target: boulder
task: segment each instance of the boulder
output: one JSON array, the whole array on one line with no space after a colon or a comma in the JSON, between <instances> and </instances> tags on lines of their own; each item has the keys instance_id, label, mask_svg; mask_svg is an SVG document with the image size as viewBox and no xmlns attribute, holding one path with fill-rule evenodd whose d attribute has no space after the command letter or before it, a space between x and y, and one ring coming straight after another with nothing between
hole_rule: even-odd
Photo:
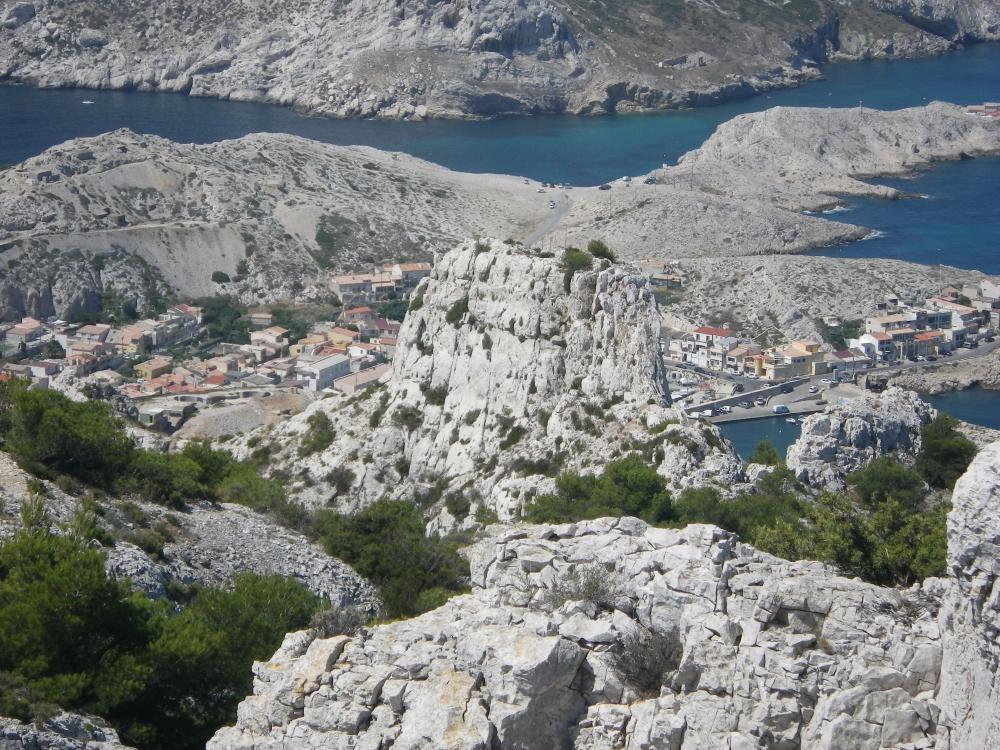
<instances>
[{"instance_id":1,"label":"boulder","mask_svg":"<svg viewBox=\"0 0 1000 750\"><path fill-rule=\"evenodd\" d=\"M86 28L81 30L77 38L77 42L81 48L101 48L108 44L109 39L105 32L97 29Z\"/></svg>"},{"instance_id":2,"label":"boulder","mask_svg":"<svg viewBox=\"0 0 1000 750\"><path fill-rule=\"evenodd\" d=\"M15 29L33 19L36 14L36 8L32 3L26 2L16 2L8 11L2 23L3 27L11 30Z\"/></svg>"},{"instance_id":3,"label":"boulder","mask_svg":"<svg viewBox=\"0 0 1000 750\"><path fill-rule=\"evenodd\" d=\"M936 411L916 394L896 387L891 387L879 395L870 395L844 403L831 404L823 412L804 418L800 437L789 447L786 456L787 464L799 480L812 486L839 489L844 487L846 476L862 468L873 459L886 455L892 455L905 462L911 460L919 450L921 428L936 416Z\"/></svg>"}]
</instances>

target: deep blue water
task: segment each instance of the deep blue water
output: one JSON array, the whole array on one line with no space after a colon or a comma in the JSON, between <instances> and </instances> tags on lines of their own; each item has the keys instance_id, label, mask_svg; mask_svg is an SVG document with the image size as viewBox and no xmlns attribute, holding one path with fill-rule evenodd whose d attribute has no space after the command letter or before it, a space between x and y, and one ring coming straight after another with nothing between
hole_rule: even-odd
<instances>
[{"instance_id":1,"label":"deep blue water","mask_svg":"<svg viewBox=\"0 0 1000 750\"><path fill-rule=\"evenodd\" d=\"M925 397L935 408L963 421L995 429L1000 429L1000 391L983 389L978 387L974 387L966 390Z\"/></svg>"},{"instance_id":2,"label":"deep blue water","mask_svg":"<svg viewBox=\"0 0 1000 750\"><path fill-rule=\"evenodd\" d=\"M962 421L1000 430L1000 391L974 387L966 390L923 397L934 407ZM771 442L782 456L799 435L800 425L787 422L785 417L775 417L731 423L722 423L719 427L724 436L731 441L741 457L746 460L759 442L766 440Z\"/></svg>"},{"instance_id":3,"label":"deep blue water","mask_svg":"<svg viewBox=\"0 0 1000 750\"><path fill-rule=\"evenodd\" d=\"M992 274L1000 274L1000 158L982 158L973 160L940 163L910 178L898 179L877 179L878 183L926 196L890 201L875 199L851 200L851 210L834 214L831 218L880 230L882 235L865 241L816 250L812 254L848 258L882 257L932 265L941 264L979 270Z\"/></svg>"},{"instance_id":4,"label":"deep blue water","mask_svg":"<svg viewBox=\"0 0 1000 750\"><path fill-rule=\"evenodd\" d=\"M39 90L26 87L0 86L0 164L12 164L68 139L128 127L139 132L158 134L180 142L209 142L256 132L288 132L331 143L367 145L406 152L456 170L516 174L551 181L567 181L577 185L595 184L618 176L642 174L699 145L720 123L738 114L774 106L854 106L862 99L866 106L889 109L917 105L936 98L964 104L1000 99L1000 44L973 46L953 54L917 60L846 63L827 67L824 80L721 106L682 112L585 118L566 116L500 119L488 122L435 121L422 123L346 121L302 117L283 107L192 98L174 94L70 90ZM83 99L94 100L92 107L80 104Z\"/></svg>"},{"instance_id":5,"label":"deep blue water","mask_svg":"<svg viewBox=\"0 0 1000 750\"><path fill-rule=\"evenodd\" d=\"M801 429L800 425L787 422L785 417L771 417L759 419L728 423L718 425L723 435L732 442L741 458L747 460L759 442L767 440L775 447L780 455L784 456L789 446L798 438Z\"/></svg>"}]
</instances>

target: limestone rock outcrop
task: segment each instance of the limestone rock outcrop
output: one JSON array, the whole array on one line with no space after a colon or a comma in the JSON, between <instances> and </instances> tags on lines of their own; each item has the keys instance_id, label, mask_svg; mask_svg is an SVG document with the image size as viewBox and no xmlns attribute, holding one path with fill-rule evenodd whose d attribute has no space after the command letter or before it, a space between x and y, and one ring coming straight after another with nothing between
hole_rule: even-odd
<instances>
[{"instance_id":1,"label":"limestone rock outcrop","mask_svg":"<svg viewBox=\"0 0 1000 750\"><path fill-rule=\"evenodd\" d=\"M326 554L301 534L282 528L269 519L240 505L197 502L184 511L172 510L155 504L138 501L125 504L106 502L97 523L116 542L106 550L106 571L115 579L129 579L133 587L152 599L166 597L169 583L227 586L238 573L276 574L292 578L336 606L352 606L375 614L382 608L376 589L346 564ZM21 506L30 495L28 476L4 453L0 452L0 541L18 532ZM78 500L50 482L45 481L45 504L56 531L67 527L78 507ZM148 551L152 538L157 538L163 549L155 557L137 545L143 544Z\"/></svg>"},{"instance_id":2,"label":"limestone rock outcrop","mask_svg":"<svg viewBox=\"0 0 1000 750\"><path fill-rule=\"evenodd\" d=\"M944 652L938 701L951 717L946 734L954 750L994 750L1000 740L1000 590L1000 441L982 450L956 485L948 520L948 574L953 584L947 591L939 620L942 633Z\"/></svg>"},{"instance_id":3,"label":"limestone rock outcrop","mask_svg":"<svg viewBox=\"0 0 1000 750\"><path fill-rule=\"evenodd\" d=\"M817 563L789 563L758 552L714 526L694 525L676 531L653 528L626 517L566 525L507 528L475 547L472 557L472 592L418 618L365 630L357 636L309 642L303 634L290 634L272 661L255 665L255 694L241 704L236 727L218 732L208 750L274 750L285 747L502 748L549 747L611 750L615 748L890 748L933 747L939 712L934 700L942 649L933 604L918 593L888 590L841 577Z\"/></svg>"},{"instance_id":4,"label":"limestone rock outcrop","mask_svg":"<svg viewBox=\"0 0 1000 750\"><path fill-rule=\"evenodd\" d=\"M786 462L799 480L812 486L838 489L843 487L846 476L862 468L873 459L890 454L905 462L913 458L920 448L920 430L937 414L935 409L921 400L917 394L895 387L890 387L879 395L870 395L841 404L831 404L822 412L808 416L803 421L800 437L787 449Z\"/></svg>"},{"instance_id":5,"label":"limestone rock outcrop","mask_svg":"<svg viewBox=\"0 0 1000 750\"><path fill-rule=\"evenodd\" d=\"M122 744L116 731L100 718L61 712L39 724L25 724L16 720L0 717L0 747L11 750L134 750L129 746Z\"/></svg>"},{"instance_id":6,"label":"limestone rock outcrop","mask_svg":"<svg viewBox=\"0 0 1000 750\"><path fill-rule=\"evenodd\" d=\"M432 275L418 287L399 336L392 371L383 388L353 399L320 399L302 414L245 440L243 451L266 444L272 451L271 467L295 466L295 475L312 477L294 489L305 503L324 503L333 492L326 480L349 472L354 481L332 498L338 506L350 510L385 495L413 496L415 491L435 492L438 499L460 488L471 501L467 514L484 506L505 519L516 519L524 503L537 493L551 491L553 478L561 468L592 471L631 450L641 450L674 487L715 482L726 485L739 479L740 461L713 426L686 424L670 402L660 351L658 311L646 276L595 258L593 269L567 274L556 257L498 241L482 239L465 243L437 259ZM328 414L338 437L327 450L302 458L297 449L316 410ZM443 517L448 525L465 520Z\"/></svg>"}]
</instances>

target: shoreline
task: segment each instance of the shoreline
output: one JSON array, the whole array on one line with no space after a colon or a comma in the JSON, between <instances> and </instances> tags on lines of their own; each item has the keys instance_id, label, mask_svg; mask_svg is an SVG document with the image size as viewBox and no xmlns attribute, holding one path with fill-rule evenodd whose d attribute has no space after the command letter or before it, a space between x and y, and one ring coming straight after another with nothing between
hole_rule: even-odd
<instances>
[{"instance_id":1,"label":"shoreline","mask_svg":"<svg viewBox=\"0 0 1000 750\"><path fill-rule=\"evenodd\" d=\"M902 62L945 57L973 48L1000 44L1000 39L976 39L954 42L947 48L936 50L918 49L909 54L876 55L851 57L838 53L820 65L782 68L779 75L772 70L741 76L736 81L689 88L676 92L664 91L655 105L631 104L622 110L602 108L591 103L575 108L568 105L559 110L536 107L531 111L511 111L492 114L452 109L430 109L426 103L414 108L426 110L424 114L404 113L384 108L371 114L349 115L301 104L306 93L279 96L263 92L253 94L246 90L234 90L228 93L195 90L192 80L185 87L171 88L151 84L139 85L127 80L116 86L104 80L98 85L87 85L85 81L66 79L51 85L36 82L32 76L19 76L11 72L0 76L0 86L20 86L41 91L98 91L149 94L167 94L226 102L255 104L282 108L302 118L348 122L372 121L413 123L434 122L490 122L508 119L601 118L624 116L659 116L703 110L751 100L769 93L792 90L828 80L827 71L836 66L877 62Z\"/></svg>"}]
</instances>

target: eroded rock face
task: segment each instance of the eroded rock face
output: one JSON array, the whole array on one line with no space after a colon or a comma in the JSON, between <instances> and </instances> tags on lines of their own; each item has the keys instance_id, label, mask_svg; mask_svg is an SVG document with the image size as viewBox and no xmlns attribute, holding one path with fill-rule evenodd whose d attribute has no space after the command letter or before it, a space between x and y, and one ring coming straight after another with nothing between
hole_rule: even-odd
<instances>
[{"instance_id":1,"label":"eroded rock face","mask_svg":"<svg viewBox=\"0 0 1000 750\"><path fill-rule=\"evenodd\" d=\"M271 662L255 665L255 693L241 705L237 726L217 733L208 750L258 750L291 747L495 748L566 747L608 750L615 748L875 748L933 747L939 712L934 698L942 649L933 603L917 593L890 590L839 577L819 563L789 563L758 552L716 527L695 524L681 530L656 529L625 517L560 526L510 528L479 544L472 554L472 592L418 618L369 629L354 638L309 642L303 634L291 634ZM639 657L629 663L620 658L624 649Z\"/></svg>"},{"instance_id":2,"label":"eroded rock face","mask_svg":"<svg viewBox=\"0 0 1000 750\"><path fill-rule=\"evenodd\" d=\"M956 750L993 750L1000 737L1000 547L1000 441L982 450L956 485L948 520L948 573L953 582L946 595L939 621L943 636L944 654L938 701L949 715L947 729L941 732Z\"/></svg>"},{"instance_id":3,"label":"eroded rock face","mask_svg":"<svg viewBox=\"0 0 1000 750\"><path fill-rule=\"evenodd\" d=\"M314 477L314 484L296 488L301 499L312 504L327 500L332 490L324 481L335 468L353 471L354 483L335 500L349 510L386 495L409 496L444 482L445 492L460 488L472 501L471 514L484 505L504 519L516 519L524 502L536 493L551 491L558 468L596 471L631 448L641 449L673 487L738 480L741 462L713 426L684 424L682 415L671 408L659 346L659 317L646 276L596 260L593 269L566 276L558 259L494 240L468 241L437 260L431 277L418 288L399 336L392 373L383 390L345 404L336 399L321 399L305 412L253 438L255 446L265 441L276 451L271 466L292 465ZM296 447L308 430L310 416L322 409L337 427L338 438L330 448L313 456L299 457ZM442 517L440 522L451 526L466 519Z\"/></svg>"},{"instance_id":4,"label":"eroded rock face","mask_svg":"<svg viewBox=\"0 0 1000 750\"><path fill-rule=\"evenodd\" d=\"M843 488L846 476L862 468L873 459L890 454L904 461L912 459L919 450L921 428L937 414L935 409L921 400L917 394L895 387L891 387L881 394L867 396L841 404L831 404L825 411L805 418L800 437L788 448L786 462L799 480L810 485L834 489Z\"/></svg>"}]
</instances>

